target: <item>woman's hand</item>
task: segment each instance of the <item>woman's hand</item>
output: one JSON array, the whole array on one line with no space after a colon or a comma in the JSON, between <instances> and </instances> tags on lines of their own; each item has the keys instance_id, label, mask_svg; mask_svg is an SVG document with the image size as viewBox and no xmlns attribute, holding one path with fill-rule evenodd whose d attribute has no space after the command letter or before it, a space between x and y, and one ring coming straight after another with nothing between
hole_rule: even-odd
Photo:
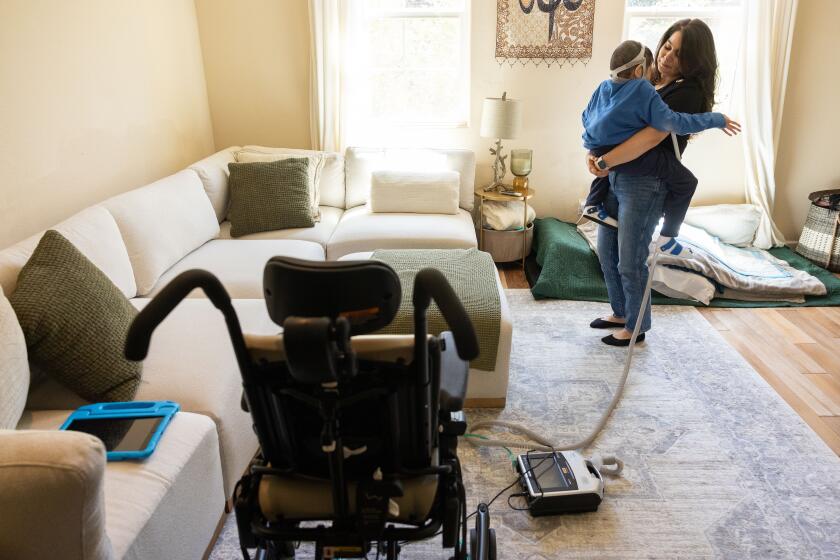
<instances>
[{"instance_id":1,"label":"woman's hand","mask_svg":"<svg viewBox=\"0 0 840 560\"><path fill-rule=\"evenodd\" d=\"M725 126L721 130L729 136L733 136L738 134L741 130L741 124L731 119L726 115L724 113Z\"/></svg>"},{"instance_id":2,"label":"woman's hand","mask_svg":"<svg viewBox=\"0 0 840 560\"><path fill-rule=\"evenodd\" d=\"M588 168L590 173L598 177L605 177L609 174L609 170L602 170L597 167L595 163L596 157L591 154L587 154L586 159Z\"/></svg>"}]
</instances>

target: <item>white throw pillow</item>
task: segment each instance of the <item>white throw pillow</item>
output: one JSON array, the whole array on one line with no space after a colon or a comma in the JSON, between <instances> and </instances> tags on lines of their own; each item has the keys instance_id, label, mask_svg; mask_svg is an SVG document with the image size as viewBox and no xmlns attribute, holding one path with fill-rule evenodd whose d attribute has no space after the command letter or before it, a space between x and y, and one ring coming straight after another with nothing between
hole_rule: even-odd
<instances>
[{"instance_id":1,"label":"white throw pillow","mask_svg":"<svg viewBox=\"0 0 840 560\"><path fill-rule=\"evenodd\" d=\"M26 403L30 382L30 376L25 338L14 310L0 288L0 429L13 429L17 426Z\"/></svg>"},{"instance_id":2,"label":"white throw pillow","mask_svg":"<svg viewBox=\"0 0 840 560\"><path fill-rule=\"evenodd\" d=\"M129 298L135 297L137 290L134 274L125 243L115 220L109 211L102 206L94 206L83 210L51 228L59 232L67 239L99 269ZM10 294L15 290L19 273L34 251L44 232L40 232L0 252L0 284L6 293Z\"/></svg>"},{"instance_id":3,"label":"white throw pillow","mask_svg":"<svg viewBox=\"0 0 840 560\"><path fill-rule=\"evenodd\" d=\"M454 171L414 172L379 170L372 173L370 197L371 212L379 213L457 214L459 206L459 173Z\"/></svg>"},{"instance_id":4,"label":"white throw pillow","mask_svg":"<svg viewBox=\"0 0 840 560\"><path fill-rule=\"evenodd\" d=\"M166 270L205 242L218 236L220 229L213 207L196 172L192 170L183 170L175 174L145 186L114 197L103 203L115 219L123 238L134 273L138 295L143 296L149 293Z\"/></svg>"},{"instance_id":5,"label":"white throw pillow","mask_svg":"<svg viewBox=\"0 0 840 560\"><path fill-rule=\"evenodd\" d=\"M316 221L320 221L320 197L319 190L321 174L324 167L325 159L323 154L318 153L311 155L280 153L267 148L264 152L253 148L248 148L236 151L236 161L240 163L271 162L292 158L306 158L308 161L308 187L310 195L310 202L312 210L312 216Z\"/></svg>"},{"instance_id":6,"label":"white throw pillow","mask_svg":"<svg viewBox=\"0 0 840 560\"><path fill-rule=\"evenodd\" d=\"M684 220L685 223L704 230L711 235L717 237L724 243L741 247L751 246L761 219L761 211L757 206L750 204L723 204L710 206L690 207Z\"/></svg>"},{"instance_id":7,"label":"white throw pillow","mask_svg":"<svg viewBox=\"0 0 840 560\"><path fill-rule=\"evenodd\" d=\"M391 148L387 149L348 147L345 153L346 205L348 209L368 203L373 171L381 170L420 171L457 171L460 176L460 183L459 206L468 211L473 210L475 167L475 154L468 150L444 149L425 149Z\"/></svg>"},{"instance_id":8,"label":"white throw pillow","mask_svg":"<svg viewBox=\"0 0 840 560\"><path fill-rule=\"evenodd\" d=\"M234 146L220 151L189 166L188 169L194 170L200 177L206 193L212 204L218 221L222 222L226 216L229 199L229 191L228 184L229 174L228 163L235 162L235 152L241 148Z\"/></svg>"}]
</instances>

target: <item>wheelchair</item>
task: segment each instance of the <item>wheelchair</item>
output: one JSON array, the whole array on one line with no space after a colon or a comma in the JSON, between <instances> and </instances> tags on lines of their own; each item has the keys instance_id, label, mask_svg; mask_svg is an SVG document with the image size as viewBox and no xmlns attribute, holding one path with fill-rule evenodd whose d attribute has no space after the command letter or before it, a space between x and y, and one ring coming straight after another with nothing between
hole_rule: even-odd
<instances>
[{"instance_id":1,"label":"wheelchair","mask_svg":"<svg viewBox=\"0 0 840 560\"><path fill-rule=\"evenodd\" d=\"M144 359L153 330L194 288L202 288L215 306L223 313L243 380L242 407L251 414L261 448L233 493L234 509L243 556L251 559L248 549L254 549L259 560L292 559L298 543L313 542L315 559L380 557L397 560L404 544L441 535L443 549L453 549L454 560L490 560L496 558L496 539L485 503L475 511L475 527L469 531L465 491L457 450L458 437L467 429L463 410L469 363L480 351L473 326L457 296L439 270L425 269L417 273L412 290L414 335L371 334L392 322L402 299L400 280L392 268L378 261L317 262L274 256L264 267L264 295L270 318L284 329L280 335L243 335L229 296L216 277L202 269L184 272L163 289L138 315L130 328L125 353L132 359ZM434 300L451 330L436 336L427 334L427 309Z\"/></svg>"}]
</instances>

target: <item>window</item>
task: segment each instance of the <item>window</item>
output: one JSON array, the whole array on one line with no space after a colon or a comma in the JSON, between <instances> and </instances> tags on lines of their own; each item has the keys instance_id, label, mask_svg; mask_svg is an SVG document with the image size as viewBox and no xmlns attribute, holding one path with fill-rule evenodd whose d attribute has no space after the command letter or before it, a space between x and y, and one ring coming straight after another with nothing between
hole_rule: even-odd
<instances>
[{"instance_id":1,"label":"window","mask_svg":"<svg viewBox=\"0 0 840 560\"><path fill-rule=\"evenodd\" d=\"M466 126L469 113L469 27L468 0L354 0L360 11L353 14L350 24L350 49L354 54L349 66L351 75L347 75L349 101L356 115L354 128L369 128L424 126ZM360 138L354 129L352 136Z\"/></svg>"},{"instance_id":2,"label":"window","mask_svg":"<svg viewBox=\"0 0 840 560\"><path fill-rule=\"evenodd\" d=\"M626 0L624 27L624 38L640 41L654 51L662 34L673 23L681 19L692 18L702 19L710 28L714 36L719 68L719 81L715 97L717 102L714 110L723 111L729 110L737 64L740 55L742 15L742 0Z\"/></svg>"}]
</instances>

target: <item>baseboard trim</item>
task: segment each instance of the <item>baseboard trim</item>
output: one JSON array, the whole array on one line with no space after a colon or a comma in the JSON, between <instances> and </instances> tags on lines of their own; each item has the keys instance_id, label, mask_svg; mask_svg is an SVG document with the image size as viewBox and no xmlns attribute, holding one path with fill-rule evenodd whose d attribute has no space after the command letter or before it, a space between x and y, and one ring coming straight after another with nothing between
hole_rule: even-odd
<instances>
[{"instance_id":1,"label":"baseboard trim","mask_svg":"<svg viewBox=\"0 0 840 560\"><path fill-rule=\"evenodd\" d=\"M203 556L202 555L202 560L207 560L210 556L213 550L222 531L228 516L227 504L221 516L213 535L211 540L207 547Z\"/></svg>"},{"instance_id":2,"label":"baseboard trim","mask_svg":"<svg viewBox=\"0 0 840 560\"><path fill-rule=\"evenodd\" d=\"M506 404L506 397L502 397L500 398L467 398L465 401L464 408L504 408Z\"/></svg>"}]
</instances>

